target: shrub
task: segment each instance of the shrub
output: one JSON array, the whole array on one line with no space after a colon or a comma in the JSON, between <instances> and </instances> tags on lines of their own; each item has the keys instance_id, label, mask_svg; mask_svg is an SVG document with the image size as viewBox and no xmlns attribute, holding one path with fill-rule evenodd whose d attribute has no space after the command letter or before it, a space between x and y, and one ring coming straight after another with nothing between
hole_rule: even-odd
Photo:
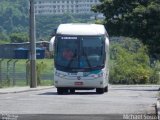
<instances>
[{"instance_id":1,"label":"shrub","mask_svg":"<svg viewBox=\"0 0 160 120\"><path fill-rule=\"evenodd\" d=\"M111 44L111 48L110 49L112 58L111 56L111 59L112 63L110 67L110 83L117 84L144 84L148 83L150 78L152 74L152 70L150 67L150 61L149 57L147 53L147 49L141 42L136 39L125 38L125 39L118 43L115 43Z\"/></svg>"}]
</instances>

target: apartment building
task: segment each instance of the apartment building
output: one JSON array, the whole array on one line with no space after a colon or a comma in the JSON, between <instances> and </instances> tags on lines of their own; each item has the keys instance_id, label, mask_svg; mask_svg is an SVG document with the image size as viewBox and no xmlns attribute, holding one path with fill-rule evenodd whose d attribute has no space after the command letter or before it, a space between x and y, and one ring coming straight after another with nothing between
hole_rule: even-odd
<instances>
[{"instance_id":1,"label":"apartment building","mask_svg":"<svg viewBox=\"0 0 160 120\"><path fill-rule=\"evenodd\" d=\"M38 15L58 15L66 13L73 14L91 14L91 15L95 13L91 11L91 7L94 5L99 4L99 0L36 0L35 3L35 14Z\"/></svg>"}]
</instances>

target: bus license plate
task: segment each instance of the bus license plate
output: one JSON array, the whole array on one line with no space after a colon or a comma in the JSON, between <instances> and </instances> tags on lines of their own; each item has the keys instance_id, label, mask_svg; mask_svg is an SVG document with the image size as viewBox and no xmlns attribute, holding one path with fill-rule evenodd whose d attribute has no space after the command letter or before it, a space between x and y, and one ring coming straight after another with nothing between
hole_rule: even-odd
<instances>
[{"instance_id":1,"label":"bus license plate","mask_svg":"<svg viewBox=\"0 0 160 120\"><path fill-rule=\"evenodd\" d=\"M79 85L77 86L83 85L83 82L75 82L75 85Z\"/></svg>"}]
</instances>

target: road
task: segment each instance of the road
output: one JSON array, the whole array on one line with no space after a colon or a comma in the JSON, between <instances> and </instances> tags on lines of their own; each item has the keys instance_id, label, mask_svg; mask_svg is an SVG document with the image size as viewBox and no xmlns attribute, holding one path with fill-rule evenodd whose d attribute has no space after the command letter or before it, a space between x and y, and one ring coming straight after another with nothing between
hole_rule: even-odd
<instances>
[{"instance_id":1,"label":"road","mask_svg":"<svg viewBox=\"0 0 160 120\"><path fill-rule=\"evenodd\" d=\"M111 120L111 118L116 120L118 119L123 119L124 115L139 114L156 114L155 107L156 102L158 94L159 86L115 86L111 85L109 89L109 92L101 95L96 93L94 90L84 91L78 91L74 94L57 95L55 88L42 90L38 91L33 91L18 93L0 94L0 112L1 116L8 114L9 115L13 115L11 114L18 115L18 119L29 120L46 120L50 120L54 118L57 120L76 120L74 119L82 120L86 118L88 119L92 118L92 120L102 119L103 120Z\"/></svg>"}]
</instances>

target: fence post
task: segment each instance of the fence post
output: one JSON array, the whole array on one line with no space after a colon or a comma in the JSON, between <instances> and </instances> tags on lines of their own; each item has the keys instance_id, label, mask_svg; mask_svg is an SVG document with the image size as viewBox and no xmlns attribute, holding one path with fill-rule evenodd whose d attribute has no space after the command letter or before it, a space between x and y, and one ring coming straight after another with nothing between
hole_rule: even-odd
<instances>
[{"instance_id":1,"label":"fence post","mask_svg":"<svg viewBox=\"0 0 160 120\"><path fill-rule=\"evenodd\" d=\"M0 85L2 85L2 63L4 59L1 59L0 62Z\"/></svg>"},{"instance_id":2,"label":"fence post","mask_svg":"<svg viewBox=\"0 0 160 120\"><path fill-rule=\"evenodd\" d=\"M17 85L16 84L15 73L16 70L15 69L16 62L18 62L18 60L15 60L13 63L13 86Z\"/></svg>"},{"instance_id":3,"label":"fence post","mask_svg":"<svg viewBox=\"0 0 160 120\"><path fill-rule=\"evenodd\" d=\"M26 62L26 85L29 85L29 81L30 71L30 63L28 59Z\"/></svg>"},{"instance_id":4,"label":"fence post","mask_svg":"<svg viewBox=\"0 0 160 120\"><path fill-rule=\"evenodd\" d=\"M11 59L7 61L7 82L10 87L10 83L9 72L9 68L10 64L9 63L13 60Z\"/></svg>"},{"instance_id":5,"label":"fence post","mask_svg":"<svg viewBox=\"0 0 160 120\"><path fill-rule=\"evenodd\" d=\"M159 70L156 74L157 83L160 84L160 72Z\"/></svg>"}]
</instances>

